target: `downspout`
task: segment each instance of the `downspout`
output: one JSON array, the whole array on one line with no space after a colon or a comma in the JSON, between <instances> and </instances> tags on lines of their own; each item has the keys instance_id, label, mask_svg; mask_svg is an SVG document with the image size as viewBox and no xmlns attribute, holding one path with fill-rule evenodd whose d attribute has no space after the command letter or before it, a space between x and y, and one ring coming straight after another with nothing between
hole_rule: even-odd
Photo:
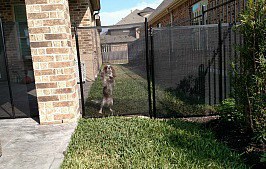
<instances>
[{"instance_id":1,"label":"downspout","mask_svg":"<svg viewBox=\"0 0 266 169\"><path fill-rule=\"evenodd\" d=\"M170 15L171 28L173 25L173 12L171 10Z\"/></svg>"},{"instance_id":2,"label":"downspout","mask_svg":"<svg viewBox=\"0 0 266 169\"><path fill-rule=\"evenodd\" d=\"M95 38L96 48L97 62L97 66L98 70L97 71L101 70L100 69L100 65L99 60L98 56L99 58L99 49L98 42L98 38L97 33L98 35L98 31L96 28L95 34L94 32ZM97 23L95 18L97 17L95 16L98 16L100 12L99 11L95 11L95 14L94 12L93 17L95 21L96 25L95 26L97 27Z\"/></svg>"}]
</instances>

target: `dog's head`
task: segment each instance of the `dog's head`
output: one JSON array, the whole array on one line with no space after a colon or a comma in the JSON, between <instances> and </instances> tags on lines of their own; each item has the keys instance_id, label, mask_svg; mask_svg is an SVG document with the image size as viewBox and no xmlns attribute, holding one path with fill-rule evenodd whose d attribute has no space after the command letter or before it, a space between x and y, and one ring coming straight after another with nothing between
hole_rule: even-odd
<instances>
[{"instance_id":1,"label":"dog's head","mask_svg":"<svg viewBox=\"0 0 266 169\"><path fill-rule=\"evenodd\" d=\"M107 73L112 73L112 69L113 69L111 65L108 65L104 66L104 72Z\"/></svg>"},{"instance_id":2,"label":"dog's head","mask_svg":"<svg viewBox=\"0 0 266 169\"><path fill-rule=\"evenodd\" d=\"M103 70L104 74L106 74L111 75L112 78L116 77L115 71L113 67L111 65L107 65L105 66L104 66Z\"/></svg>"}]
</instances>

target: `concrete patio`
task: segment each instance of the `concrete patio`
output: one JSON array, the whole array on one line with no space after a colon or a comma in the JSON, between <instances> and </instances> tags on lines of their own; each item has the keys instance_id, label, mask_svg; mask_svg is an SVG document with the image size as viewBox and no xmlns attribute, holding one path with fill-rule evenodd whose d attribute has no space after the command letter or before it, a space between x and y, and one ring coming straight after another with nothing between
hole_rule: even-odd
<instances>
[{"instance_id":1,"label":"concrete patio","mask_svg":"<svg viewBox=\"0 0 266 169\"><path fill-rule=\"evenodd\" d=\"M77 123L71 124L51 125L47 126L43 126L39 125L36 121L30 118L25 119L20 119L0 120L0 140L2 144L2 148L3 154L0 158L0 169L58 169L60 166L64 158L63 152L65 151L70 140L71 136L75 129Z\"/></svg>"}]
</instances>

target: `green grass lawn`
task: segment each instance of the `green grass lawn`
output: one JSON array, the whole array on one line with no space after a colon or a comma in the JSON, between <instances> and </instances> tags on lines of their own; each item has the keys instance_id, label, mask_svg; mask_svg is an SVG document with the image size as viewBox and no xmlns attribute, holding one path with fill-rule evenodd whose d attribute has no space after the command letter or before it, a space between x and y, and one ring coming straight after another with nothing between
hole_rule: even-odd
<instances>
[{"instance_id":1,"label":"green grass lawn","mask_svg":"<svg viewBox=\"0 0 266 169\"><path fill-rule=\"evenodd\" d=\"M113 96L114 100L114 105L112 108L114 111L114 115L142 115L149 116L148 111L148 95L146 75L144 70L139 69L145 67L142 65L134 67L127 65L114 65L117 75L115 80L115 84ZM158 86L157 85L156 92L157 110L158 117L174 117L190 115L202 115L209 114L211 106L203 105L189 105L179 99L173 95ZM104 109L104 114L99 114L100 106L102 98L102 82L100 77L98 77L91 87L90 92L86 104L86 117L104 117L112 115L108 109Z\"/></svg>"},{"instance_id":2,"label":"green grass lawn","mask_svg":"<svg viewBox=\"0 0 266 169\"><path fill-rule=\"evenodd\" d=\"M241 161L239 155L231 151L224 145L216 141L213 135L210 131L203 128L198 124L176 120L157 120L138 118L113 117L108 118L86 119L81 119L77 128L72 138L64 161L61 167L74 169L77 168L97 168L101 169L106 168L164 168L182 168L186 169L201 168L203 169L208 168L247 168Z\"/></svg>"},{"instance_id":3,"label":"green grass lawn","mask_svg":"<svg viewBox=\"0 0 266 169\"><path fill-rule=\"evenodd\" d=\"M138 74L142 72L135 73L140 70L128 66L116 65L115 68L117 76L115 80L115 84L113 96L114 100L114 105L112 109L114 110L114 115L148 115L148 101L147 80ZM98 114L102 98L102 83L100 77L98 77L92 86L90 92L86 105L86 117L97 117L108 116L112 114L108 109L104 109L104 114Z\"/></svg>"},{"instance_id":4,"label":"green grass lawn","mask_svg":"<svg viewBox=\"0 0 266 169\"><path fill-rule=\"evenodd\" d=\"M233 152L224 145L215 140L214 136L210 131L205 129L199 124L174 120L153 120L145 118L111 117L106 118L86 119L81 119L75 132L72 138L65 158L61 168L82 168L86 169L91 168L107 169L114 168L118 169L123 168L182 168L186 169L195 168L247 168L241 161L239 155ZM114 104L113 108L115 115L148 115L147 84L145 76L139 76L144 72L125 65L123 66L114 66L117 71L117 75L114 93ZM86 113L87 117L99 117L112 115L109 111L105 110L104 115L98 114L102 97L102 87L101 80L98 78L92 86L86 105Z\"/></svg>"}]
</instances>

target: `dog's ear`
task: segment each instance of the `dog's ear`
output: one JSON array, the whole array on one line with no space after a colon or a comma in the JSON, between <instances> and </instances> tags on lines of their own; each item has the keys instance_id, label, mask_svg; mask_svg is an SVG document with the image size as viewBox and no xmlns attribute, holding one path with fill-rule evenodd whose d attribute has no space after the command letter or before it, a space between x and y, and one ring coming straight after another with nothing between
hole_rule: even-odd
<instances>
[{"instance_id":1,"label":"dog's ear","mask_svg":"<svg viewBox=\"0 0 266 169\"><path fill-rule=\"evenodd\" d=\"M108 66L106 66L108 65L104 66L103 71L105 74L107 71Z\"/></svg>"},{"instance_id":2,"label":"dog's ear","mask_svg":"<svg viewBox=\"0 0 266 169\"><path fill-rule=\"evenodd\" d=\"M104 66L103 70L101 72L101 77L103 78L104 77L106 72L107 72L107 66Z\"/></svg>"},{"instance_id":3,"label":"dog's ear","mask_svg":"<svg viewBox=\"0 0 266 169\"><path fill-rule=\"evenodd\" d=\"M112 70L113 77L116 77L116 72L113 66L111 66L111 70Z\"/></svg>"},{"instance_id":4,"label":"dog's ear","mask_svg":"<svg viewBox=\"0 0 266 169\"><path fill-rule=\"evenodd\" d=\"M101 73L101 77L103 78L105 73L104 72L103 70Z\"/></svg>"}]
</instances>

